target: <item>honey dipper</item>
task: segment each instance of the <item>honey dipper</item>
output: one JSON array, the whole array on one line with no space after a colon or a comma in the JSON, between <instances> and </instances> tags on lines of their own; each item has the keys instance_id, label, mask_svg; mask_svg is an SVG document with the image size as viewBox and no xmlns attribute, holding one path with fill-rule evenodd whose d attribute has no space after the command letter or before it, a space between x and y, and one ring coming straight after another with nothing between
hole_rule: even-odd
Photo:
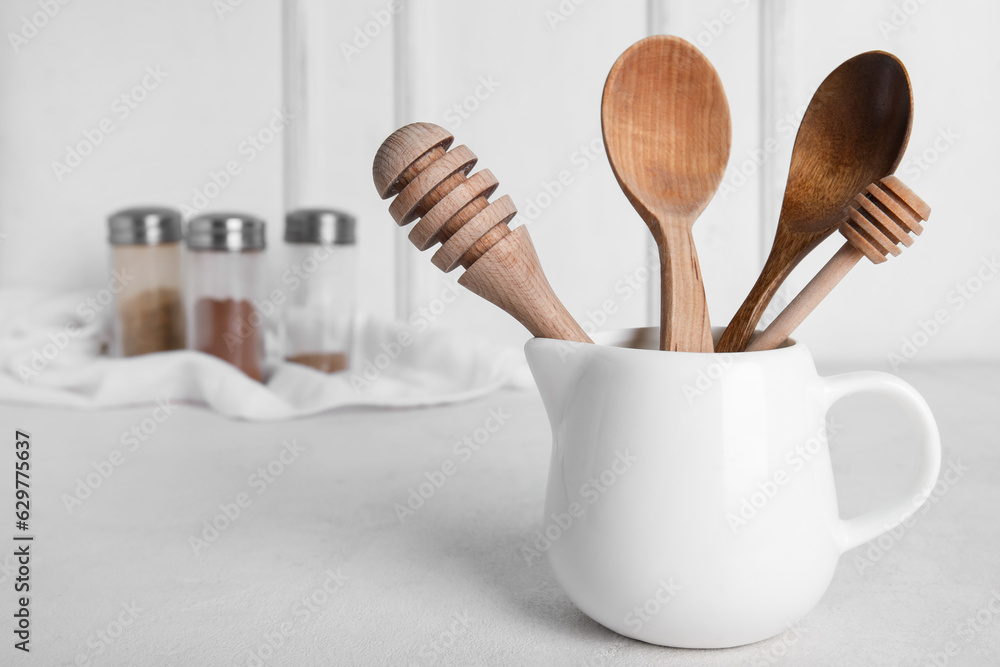
<instances>
[{"instance_id":1,"label":"honey dipper","mask_svg":"<svg viewBox=\"0 0 1000 667\"><path fill-rule=\"evenodd\" d=\"M373 165L373 179L381 199L395 197L388 210L400 227L419 219L409 233L409 238L419 250L425 250L440 242L441 246L432 257L432 262L443 271L449 272L461 265L466 270L457 282L509 313L537 337L589 343L593 342L557 298L543 272L527 229L523 226L511 230L507 223L517 214L512 198L506 195L488 202L498 185L496 177L487 168L469 176L478 158L465 144L448 150L454 138L446 129L434 124L421 122L404 126L388 137L377 151Z\"/></svg>"},{"instance_id":2,"label":"honey dipper","mask_svg":"<svg viewBox=\"0 0 1000 667\"><path fill-rule=\"evenodd\" d=\"M840 224L839 230L848 241L765 330L750 342L746 351L772 350L783 342L862 257L866 257L876 264L884 262L889 254L898 255L902 252L897 244L912 245L914 239L908 233L920 234L923 230L921 223L930 216L930 207L895 176L890 175L868 186L866 190L856 196L846 210L847 216Z\"/></svg>"}]
</instances>

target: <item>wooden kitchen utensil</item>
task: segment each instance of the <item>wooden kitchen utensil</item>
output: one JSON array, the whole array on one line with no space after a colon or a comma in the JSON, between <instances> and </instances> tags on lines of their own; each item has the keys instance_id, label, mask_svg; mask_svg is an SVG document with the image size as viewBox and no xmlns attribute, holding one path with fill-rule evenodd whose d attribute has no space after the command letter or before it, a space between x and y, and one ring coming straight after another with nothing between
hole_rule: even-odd
<instances>
[{"instance_id":1,"label":"wooden kitchen utensil","mask_svg":"<svg viewBox=\"0 0 1000 667\"><path fill-rule=\"evenodd\" d=\"M625 51L613 65L605 84L602 102L602 127L605 146L612 169L625 195L648 226L659 248L661 271L661 316L660 347L664 350L711 352L713 347L708 311L699 265L690 228L714 195L723 177L731 146L731 124L728 104L719 76L709 61L697 48L679 37L660 35L641 40Z\"/></svg>"},{"instance_id":2,"label":"wooden kitchen utensil","mask_svg":"<svg viewBox=\"0 0 1000 667\"><path fill-rule=\"evenodd\" d=\"M901 251L897 244L912 245L913 239L908 233L920 234L923 230L920 222L928 220L930 207L895 176L887 176L857 195L847 210L847 215L838 228L848 241L765 330L751 340L746 351L775 349L789 336L862 257L867 257L875 264L885 262L888 254L899 255Z\"/></svg>"},{"instance_id":3,"label":"wooden kitchen utensil","mask_svg":"<svg viewBox=\"0 0 1000 667\"><path fill-rule=\"evenodd\" d=\"M373 179L382 199L397 196L388 210L401 227L420 218L409 234L410 239L419 250L426 250L438 242L442 244L431 259L434 264L446 273L462 265L466 270L457 282L508 312L537 337L591 343L590 338L568 312L553 291L542 270L527 229L522 226L512 231L507 224L517 212L512 199L505 195L490 203L489 198L498 186L497 178L487 169L468 176L478 159L464 144L448 151L454 138L446 129L431 123L413 123L399 129L387 138L378 150L373 163Z\"/></svg>"},{"instance_id":4,"label":"wooden kitchen utensil","mask_svg":"<svg viewBox=\"0 0 1000 667\"><path fill-rule=\"evenodd\" d=\"M782 283L799 262L837 228L851 199L868 185L895 171L907 144L912 119L912 94L907 73L901 62L891 54L873 51L855 56L839 66L823 81L810 101L795 139L788 178L774 242L761 274L720 340L716 352L738 352L744 350L765 310Z\"/></svg>"}]
</instances>

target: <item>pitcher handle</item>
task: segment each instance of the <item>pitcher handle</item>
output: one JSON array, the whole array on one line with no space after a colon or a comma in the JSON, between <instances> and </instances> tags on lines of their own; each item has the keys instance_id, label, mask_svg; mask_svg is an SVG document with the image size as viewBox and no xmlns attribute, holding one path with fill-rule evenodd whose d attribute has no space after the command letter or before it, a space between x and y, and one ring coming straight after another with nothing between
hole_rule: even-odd
<instances>
[{"instance_id":1,"label":"pitcher handle","mask_svg":"<svg viewBox=\"0 0 1000 667\"><path fill-rule=\"evenodd\" d=\"M883 372L866 371L838 375L823 379L828 410L835 402L847 396L864 392L878 393L892 397L902 406L917 425L920 432L918 436L920 456L919 473L917 481L901 498L849 520L839 520L836 531L836 538L842 553L873 539L897 526L914 514L930 495L937 481L941 463L940 435L935 420L927 403L913 387L895 376Z\"/></svg>"}]
</instances>

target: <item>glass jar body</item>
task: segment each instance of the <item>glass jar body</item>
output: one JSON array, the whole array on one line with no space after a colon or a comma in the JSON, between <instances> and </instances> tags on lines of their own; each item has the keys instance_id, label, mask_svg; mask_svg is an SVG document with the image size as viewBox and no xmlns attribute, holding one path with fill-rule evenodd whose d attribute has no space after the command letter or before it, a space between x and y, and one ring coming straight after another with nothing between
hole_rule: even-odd
<instances>
[{"instance_id":1,"label":"glass jar body","mask_svg":"<svg viewBox=\"0 0 1000 667\"><path fill-rule=\"evenodd\" d=\"M185 323L180 244L175 242L151 245L112 245L111 253L112 286L118 290L115 297L114 340L113 352L119 356L132 356L185 348Z\"/></svg>"},{"instance_id":2,"label":"glass jar body","mask_svg":"<svg viewBox=\"0 0 1000 667\"><path fill-rule=\"evenodd\" d=\"M253 379L262 381L264 373L263 364L268 314L261 312L260 305L263 301L265 286L263 278L265 269L263 251L192 250L189 254L189 321L188 338L193 349L210 354L231 363Z\"/></svg>"},{"instance_id":3,"label":"glass jar body","mask_svg":"<svg viewBox=\"0 0 1000 667\"><path fill-rule=\"evenodd\" d=\"M355 316L355 281L357 258L355 245L294 243L286 245L291 266L283 277L283 282L288 285L285 309L285 357L287 361L303 364L325 372L336 372L349 368L353 340Z\"/></svg>"}]
</instances>

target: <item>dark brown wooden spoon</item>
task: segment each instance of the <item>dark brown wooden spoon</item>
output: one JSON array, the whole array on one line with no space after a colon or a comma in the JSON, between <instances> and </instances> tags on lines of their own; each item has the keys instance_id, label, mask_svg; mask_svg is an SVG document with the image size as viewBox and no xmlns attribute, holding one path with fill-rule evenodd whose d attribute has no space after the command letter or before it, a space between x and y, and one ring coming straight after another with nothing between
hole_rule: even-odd
<instances>
[{"instance_id":1,"label":"dark brown wooden spoon","mask_svg":"<svg viewBox=\"0 0 1000 667\"><path fill-rule=\"evenodd\" d=\"M812 98L799 128L792 151L791 164L775 238L764 268L752 289L716 346L716 352L739 352L744 350L765 310L782 283L801 260L839 227L846 208L858 192L894 172L907 145L912 119L912 93L906 69L895 56L881 51L870 51L851 58L835 69L821 84Z\"/></svg>"}]
</instances>

